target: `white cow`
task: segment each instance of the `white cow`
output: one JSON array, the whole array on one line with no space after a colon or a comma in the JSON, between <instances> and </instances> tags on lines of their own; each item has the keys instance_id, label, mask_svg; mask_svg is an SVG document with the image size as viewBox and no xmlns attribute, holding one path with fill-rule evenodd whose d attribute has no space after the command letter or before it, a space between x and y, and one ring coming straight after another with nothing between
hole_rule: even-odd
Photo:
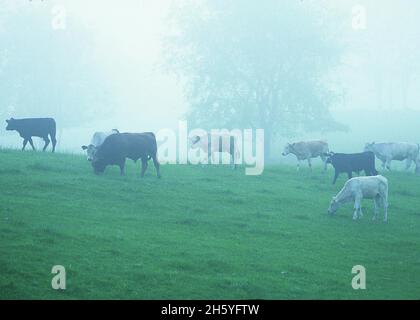
<instances>
[{"instance_id":1,"label":"white cow","mask_svg":"<svg viewBox=\"0 0 420 320\"><path fill-rule=\"evenodd\" d=\"M305 141L293 143L289 143L286 145L282 154L283 156L287 156L289 153L294 154L297 158L298 162L297 167L298 172L300 168L300 161L307 160L309 166L312 172L312 166L311 159L313 158L320 157L324 163L324 172L327 168L327 162L326 162L328 155L329 151L329 147L327 141L317 140L312 141Z\"/></svg>"},{"instance_id":2,"label":"white cow","mask_svg":"<svg viewBox=\"0 0 420 320\"><path fill-rule=\"evenodd\" d=\"M346 202L354 201L354 209L353 220L363 217L361 205L362 198L372 199L374 200L375 208L373 219L376 219L378 213L378 209L381 205L384 209L384 221L387 222L388 196L388 182L386 178L380 175L376 176L365 176L353 178L347 181L341 191L334 197L333 197L328 210L328 213L335 214L339 207Z\"/></svg>"},{"instance_id":3,"label":"white cow","mask_svg":"<svg viewBox=\"0 0 420 320\"><path fill-rule=\"evenodd\" d=\"M199 136L194 136L190 141L192 150L199 148L207 154L210 162L210 156L212 159L212 163L215 163L216 161L215 157L216 153L228 153L233 161L233 167L236 168L238 160L240 156L240 148L237 141L235 135L221 134L209 134L205 135Z\"/></svg>"},{"instance_id":4,"label":"white cow","mask_svg":"<svg viewBox=\"0 0 420 320\"><path fill-rule=\"evenodd\" d=\"M88 161L92 161L93 157L97 150L100 145L104 142L107 137L113 134L119 133L118 129L113 129L113 130L105 132L95 132L92 138L90 143L87 147L86 145L82 146L82 149L87 151L87 159Z\"/></svg>"},{"instance_id":5,"label":"white cow","mask_svg":"<svg viewBox=\"0 0 420 320\"><path fill-rule=\"evenodd\" d=\"M419 155L419 144L401 142L399 143L374 143L367 143L365 146L365 151L370 151L374 152L377 158L382 161L382 165L383 169L388 168L386 169L391 170L390 165L392 160L397 160L401 161L406 160L406 171L410 168L413 161L416 163L417 159Z\"/></svg>"}]
</instances>

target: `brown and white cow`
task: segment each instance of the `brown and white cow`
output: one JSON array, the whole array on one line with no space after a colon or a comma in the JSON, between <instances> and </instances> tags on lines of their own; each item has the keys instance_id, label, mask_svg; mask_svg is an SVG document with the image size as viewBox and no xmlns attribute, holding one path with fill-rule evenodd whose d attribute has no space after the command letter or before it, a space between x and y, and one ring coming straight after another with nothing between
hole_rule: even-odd
<instances>
[{"instance_id":1,"label":"brown and white cow","mask_svg":"<svg viewBox=\"0 0 420 320\"><path fill-rule=\"evenodd\" d=\"M329 150L328 144L326 141L318 140L314 140L312 141L304 141L293 143L289 143L286 145L282 154L283 156L287 156L289 154L294 154L297 158L298 162L297 167L298 172L300 168L300 161L307 160L309 166L312 172L312 166L311 159L314 158L320 157L324 163L324 172L328 166L326 161Z\"/></svg>"},{"instance_id":2,"label":"brown and white cow","mask_svg":"<svg viewBox=\"0 0 420 320\"><path fill-rule=\"evenodd\" d=\"M208 158L208 163L219 164L219 159L216 159L216 153L227 153L230 155L230 159L233 160L233 167L236 168L238 163L238 160L240 156L240 147L238 139L234 135L224 134L207 134L199 136L197 135L190 140L191 144L191 149L200 149L207 154Z\"/></svg>"}]
</instances>

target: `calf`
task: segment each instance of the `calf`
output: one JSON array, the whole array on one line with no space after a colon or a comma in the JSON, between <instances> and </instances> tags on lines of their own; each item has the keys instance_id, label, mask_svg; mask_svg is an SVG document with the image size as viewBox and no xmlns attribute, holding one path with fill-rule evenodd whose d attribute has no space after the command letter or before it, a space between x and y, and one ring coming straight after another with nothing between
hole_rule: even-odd
<instances>
[{"instance_id":1,"label":"calf","mask_svg":"<svg viewBox=\"0 0 420 320\"><path fill-rule=\"evenodd\" d=\"M334 185L340 173L344 172L348 174L348 178L351 179L353 172L359 172L363 170L367 176L373 176L378 174L375 168L375 156L373 152L368 152L349 154L339 153L335 153L331 152L328 157L326 162L332 164L335 170L335 175L333 181Z\"/></svg>"},{"instance_id":2,"label":"calf","mask_svg":"<svg viewBox=\"0 0 420 320\"><path fill-rule=\"evenodd\" d=\"M300 168L300 160L307 160L309 166L312 172L312 166L311 159L313 158L320 157L324 163L324 172L327 168L326 158L329 151L328 143L324 141L318 140L312 141L305 141L294 143L289 143L286 145L282 154L283 156L287 156L289 153L294 154L297 158L298 162L297 167L298 172Z\"/></svg>"},{"instance_id":3,"label":"calf","mask_svg":"<svg viewBox=\"0 0 420 320\"><path fill-rule=\"evenodd\" d=\"M54 119L50 118L39 118L17 119L11 118L10 120L6 120L7 124L6 130L10 131L14 130L18 132L23 139L23 146L22 151L25 150L28 141L34 151L35 149L32 138L33 136L42 138L45 142L43 149L44 152L48 146L50 142L49 135L52 143L52 152L55 152L56 142L56 123Z\"/></svg>"},{"instance_id":4,"label":"calf","mask_svg":"<svg viewBox=\"0 0 420 320\"><path fill-rule=\"evenodd\" d=\"M158 178L160 178L160 165L157 159L157 144L155 136L153 133L122 133L118 134L113 134L107 137L103 143L98 148L92 159L92 166L96 174L104 173L105 168L109 165L118 165L122 176L124 173L126 158L131 159L136 162L140 158L142 162L142 167L141 176L143 177L148 165L147 163L149 159L153 159L154 165L156 169Z\"/></svg>"},{"instance_id":5,"label":"calf","mask_svg":"<svg viewBox=\"0 0 420 320\"><path fill-rule=\"evenodd\" d=\"M328 214L335 214L339 207L346 202L354 201L354 209L353 220L363 217L361 205L362 198L373 199L375 207L374 212L373 220L376 219L378 213L378 209L381 205L384 209L384 221L387 222L388 198L388 182L386 178L380 175L376 176L360 177L353 178L347 181L341 191L334 197L333 197L328 210Z\"/></svg>"}]
</instances>

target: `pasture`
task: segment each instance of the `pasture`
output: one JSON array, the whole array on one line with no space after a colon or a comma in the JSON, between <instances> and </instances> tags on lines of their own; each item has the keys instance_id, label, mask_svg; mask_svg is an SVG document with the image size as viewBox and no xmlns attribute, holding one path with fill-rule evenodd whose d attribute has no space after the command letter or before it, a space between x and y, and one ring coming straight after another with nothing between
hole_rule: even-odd
<instances>
[{"instance_id":1,"label":"pasture","mask_svg":"<svg viewBox=\"0 0 420 320\"><path fill-rule=\"evenodd\" d=\"M389 223L383 223L383 210L376 221L371 221L374 203L364 199L364 219L352 221L352 203L342 207L333 218L326 213L331 197L341 189L346 178L344 174L332 185L333 170L330 165L325 175L319 165L312 174L305 165L298 174L294 166L267 166L262 176L245 176L242 167L235 172L226 166L162 165L162 179L156 179L154 168L150 164L145 179L140 179L140 164L127 161L127 175L121 178L117 167L108 168L103 176L95 176L85 156L0 150L0 299L319 299L420 299L420 177L401 171L384 174L389 179ZM67 290L56 291L51 288L52 265L64 265L67 273ZM365 265L367 290L352 290L352 266Z\"/></svg>"}]
</instances>

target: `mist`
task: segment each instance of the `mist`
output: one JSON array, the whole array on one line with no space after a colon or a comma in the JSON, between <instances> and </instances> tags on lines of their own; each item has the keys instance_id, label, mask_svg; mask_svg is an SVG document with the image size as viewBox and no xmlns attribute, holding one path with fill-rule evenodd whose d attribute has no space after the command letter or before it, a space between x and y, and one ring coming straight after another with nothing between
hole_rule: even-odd
<instances>
[{"instance_id":1,"label":"mist","mask_svg":"<svg viewBox=\"0 0 420 320\"><path fill-rule=\"evenodd\" d=\"M58 152L82 152L80 145L88 143L94 132L117 128L121 131L144 132L170 128L177 130L179 120L189 120L192 102L188 94L186 76L167 66L172 54L168 38L179 31L176 27L177 17L183 15L200 16L207 1L201 1L192 6L190 1L150 0L127 0L122 4L115 1L83 0L59 1L20 1L0 0L0 114L2 119L32 117L55 117L59 128ZM315 20L327 30L329 36L336 38L337 60L319 79L333 92L334 99L328 99L331 118L340 125L327 128L315 118L307 125L312 129L304 129L298 132L289 131L286 120L273 138L271 157L274 161L289 161L280 155L285 142L303 139L327 139L333 151L360 152L367 141L395 141L420 142L418 123L420 116L420 49L418 40L420 36L420 4L409 1L300 1L296 10L313 10ZM18 134L4 131L5 124L1 128L0 143L2 147L20 148L21 140ZM258 28L260 22L255 4L230 1L233 6L240 4L243 15L255 15L256 23L248 28ZM280 8L284 2L285 12L279 12L279 17L286 17L288 5L294 1L280 1ZM214 122L224 128L226 123L216 117ZM274 34L277 27L285 29L286 23L272 26ZM284 39L299 44L299 38ZM270 72L265 70L262 64L260 72ZM304 28L306 19L299 24ZM227 25L226 32L234 29Z\"/></svg>"}]
</instances>

